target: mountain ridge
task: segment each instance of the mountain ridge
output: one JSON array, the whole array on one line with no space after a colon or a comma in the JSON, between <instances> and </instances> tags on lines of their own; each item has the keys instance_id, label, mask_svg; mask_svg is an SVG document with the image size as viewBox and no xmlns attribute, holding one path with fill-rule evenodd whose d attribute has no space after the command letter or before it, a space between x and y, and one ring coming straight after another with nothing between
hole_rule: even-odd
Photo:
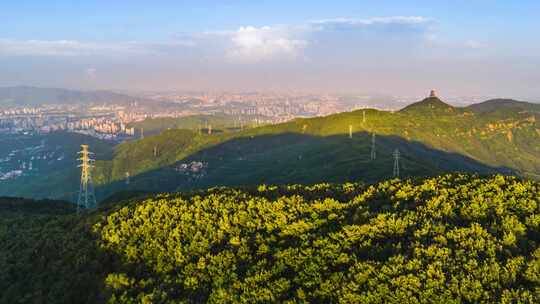
<instances>
[{"instance_id":1,"label":"mountain ridge","mask_svg":"<svg viewBox=\"0 0 540 304\"><path fill-rule=\"evenodd\" d=\"M118 150L139 152L120 153L110 162L99 162L98 167L98 184L106 188L108 183L113 182L121 189L127 189L122 184L124 172L129 171L132 177L130 187L149 186L152 179L157 187L167 184L168 191L224 185L231 186L267 181L272 183L301 182L314 183L326 180L334 182L357 181L376 181L392 176L393 150L400 149L402 157L402 173L406 176L419 176L458 171L505 172L513 171L520 176L540 177L540 128L538 124L539 114L515 113L506 116L501 113L476 113L469 110L453 107L432 96L412 105L406 110L394 112L365 109L314 118L298 119L281 124L264 126L234 133L206 134L167 133L126 146L119 146ZM205 176L190 181L185 174L176 172L176 165L200 162L205 165ZM179 153L163 151L163 157L151 158L153 148L165 147L178 136L190 138L182 141L185 146ZM375 134L377 139L377 161L370 161L371 134ZM469 161L477 162L474 166L468 165ZM227 176L219 180L218 176Z\"/></svg>"},{"instance_id":2,"label":"mountain ridge","mask_svg":"<svg viewBox=\"0 0 540 304\"><path fill-rule=\"evenodd\" d=\"M123 104L129 104L135 101L145 101L145 99L138 97L134 97L105 90L92 90L88 91L57 88L45 88L29 86L9 86L7 87L0 87L0 105L34 106L52 104L76 104L99 103L113 102Z\"/></svg>"},{"instance_id":3,"label":"mountain ridge","mask_svg":"<svg viewBox=\"0 0 540 304\"><path fill-rule=\"evenodd\" d=\"M430 176L450 172L505 173L540 179L540 113L516 111L501 111L478 113L466 109L452 108L438 99L426 99L405 111L390 112L371 109L364 109L321 117L296 119L288 122L242 130L215 130L211 135L194 128L190 130L173 129L115 146L113 159L98 159L94 175L97 193L102 199L118 191L173 191L205 188L215 186L236 186L269 183L289 183L346 182L351 181L374 182L392 177L393 153L397 148L400 152L401 177ZM52 189L64 186L61 182L55 183L55 178L47 179L45 175L40 181L50 183L46 185L9 185L19 189L18 196L33 196L32 189L47 189L52 198L67 198L54 196ZM373 133L376 138L376 159L369 159ZM72 176L77 176L77 169L73 168ZM125 181L129 173L130 183Z\"/></svg>"},{"instance_id":4,"label":"mountain ridge","mask_svg":"<svg viewBox=\"0 0 540 304\"><path fill-rule=\"evenodd\" d=\"M499 98L497 99L493 99L478 103L470 105L465 108L473 111L477 113L485 113L494 111L509 110L513 109L515 110L540 112L540 104L536 103L515 100L513 99Z\"/></svg>"}]
</instances>

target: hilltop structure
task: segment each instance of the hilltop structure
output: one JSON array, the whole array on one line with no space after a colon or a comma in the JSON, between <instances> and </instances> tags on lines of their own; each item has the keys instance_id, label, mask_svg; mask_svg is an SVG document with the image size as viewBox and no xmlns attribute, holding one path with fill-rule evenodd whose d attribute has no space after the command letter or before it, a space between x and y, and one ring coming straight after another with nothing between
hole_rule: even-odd
<instances>
[{"instance_id":1,"label":"hilltop structure","mask_svg":"<svg viewBox=\"0 0 540 304\"><path fill-rule=\"evenodd\" d=\"M435 90L431 90L429 96L421 101L411 104L400 110L400 112L407 112L419 114L421 113L425 114L428 113L434 115L434 114L439 115L446 115L451 114L456 112L456 109L452 106L442 101L437 95Z\"/></svg>"}]
</instances>

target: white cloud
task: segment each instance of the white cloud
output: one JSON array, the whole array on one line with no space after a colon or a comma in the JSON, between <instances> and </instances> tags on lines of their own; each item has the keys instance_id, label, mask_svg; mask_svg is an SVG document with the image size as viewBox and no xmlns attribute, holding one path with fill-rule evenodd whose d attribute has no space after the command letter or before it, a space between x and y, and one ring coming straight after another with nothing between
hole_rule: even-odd
<instances>
[{"instance_id":1,"label":"white cloud","mask_svg":"<svg viewBox=\"0 0 540 304\"><path fill-rule=\"evenodd\" d=\"M155 55L165 55L185 61L201 61L217 63L238 63L255 64L280 60L288 61L300 58L304 60L315 60L325 52L332 50L348 49L352 51L359 48L365 49L367 45L378 46L374 41L385 41L387 37L403 37L404 40L395 42L398 47L401 42L419 38L429 40L428 28L433 19L419 16L391 16L365 19L339 18L317 20L298 25L266 26L244 26L234 30L180 33L175 36L173 41L156 43L146 42L90 42L71 40L20 40L0 39L0 55L35 56L132 56L139 55L151 58ZM306 58L307 53L315 58ZM318 53L316 49L325 49Z\"/></svg>"},{"instance_id":2,"label":"white cloud","mask_svg":"<svg viewBox=\"0 0 540 304\"><path fill-rule=\"evenodd\" d=\"M302 57L304 50L310 47L311 42L329 38L323 33L332 30L361 30L364 34L371 31L383 39L385 34L392 32L392 35L401 35L406 36L412 32L419 32L426 33L428 25L434 21L430 18L415 16L392 16L366 19L340 18L317 20L301 25L294 26L256 27L251 26L241 27L235 31L228 31L216 32L207 34L226 38L230 44L226 49L227 58L232 62L257 63L277 58L288 59ZM344 43L356 44L361 43L361 36L350 37L358 41L344 41ZM350 33L337 36L344 37Z\"/></svg>"},{"instance_id":3,"label":"white cloud","mask_svg":"<svg viewBox=\"0 0 540 304\"><path fill-rule=\"evenodd\" d=\"M126 44L95 43L89 42L83 42L72 40L10 40L4 39L0 41L0 54L15 55L27 55L50 56L74 56L85 55L108 54L131 52L136 52L138 48L136 45Z\"/></svg>"},{"instance_id":4,"label":"white cloud","mask_svg":"<svg viewBox=\"0 0 540 304\"><path fill-rule=\"evenodd\" d=\"M307 45L307 41L294 38L292 32L284 28L275 28L266 26L257 28L257 27L248 26L239 28L236 32L232 33L230 37L232 44L231 48L227 52L227 57L236 62L246 62L248 63L259 62L277 57L287 57L292 58L296 57L303 48Z\"/></svg>"},{"instance_id":5,"label":"white cloud","mask_svg":"<svg viewBox=\"0 0 540 304\"><path fill-rule=\"evenodd\" d=\"M341 24L354 25L407 25L424 24L429 23L433 19L420 16L392 16L388 17L382 17L362 19L346 18L338 18L317 20L310 23L316 25L337 25Z\"/></svg>"},{"instance_id":6,"label":"white cloud","mask_svg":"<svg viewBox=\"0 0 540 304\"><path fill-rule=\"evenodd\" d=\"M464 44L466 48L475 49L479 49L486 48L487 46L487 44L474 40L469 40L464 43Z\"/></svg>"},{"instance_id":7,"label":"white cloud","mask_svg":"<svg viewBox=\"0 0 540 304\"><path fill-rule=\"evenodd\" d=\"M153 54L157 53L162 49L167 49L175 47L187 47L194 46L193 41L177 41L173 43L154 43L122 42L115 43L107 42L85 42L73 40L22 40L0 39L0 55L33 56L79 56L102 55L107 56L147 54Z\"/></svg>"},{"instance_id":8,"label":"white cloud","mask_svg":"<svg viewBox=\"0 0 540 304\"><path fill-rule=\"evenodd\" d=\"M87 68L86 70L85 68L85 73L88 78L91 79L96 79L97 75L97 69L95 68Z\"/></svg>"}]
</instances>

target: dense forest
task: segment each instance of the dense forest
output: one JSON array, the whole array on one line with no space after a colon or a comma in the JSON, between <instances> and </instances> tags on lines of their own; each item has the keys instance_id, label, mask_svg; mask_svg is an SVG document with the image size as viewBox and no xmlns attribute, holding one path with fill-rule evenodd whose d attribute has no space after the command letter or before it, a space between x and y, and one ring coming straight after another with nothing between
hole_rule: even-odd
<instances>
[{"instance_id":1,"label":"dense forest","mask_svg":"<svg viewBox=\"0 0 540 304\"><path fill-rule=\"evenodd\" d=\"M5 303L266 303L271 302L296 303L538 303L540 299L540 183L501 175L486 177L455 174L420 180L391 180L372 185L354 183L250 187L240 189L219 187L197 192L153 195L136 194L121 201L108 203L97 210L78 215L68 206L56 201L55 208L30 209L24 205L53 203L0 200L0 302Z\"/></svg>"}]
</instances>

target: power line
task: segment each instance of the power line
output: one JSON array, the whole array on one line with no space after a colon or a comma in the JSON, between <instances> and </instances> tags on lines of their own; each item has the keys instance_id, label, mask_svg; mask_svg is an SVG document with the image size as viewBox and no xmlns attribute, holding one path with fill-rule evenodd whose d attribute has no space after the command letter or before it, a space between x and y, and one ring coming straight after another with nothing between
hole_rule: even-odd
<instances>
[{"instance_id":1,"label":"power line","mask_svg":"<svg viewBox=\"0 0 540 304\"><path fill-rule=\"evenodd\" d=\"M371 153L370 158L372 161L376 159L376 149L375 145L376 137L375 133L372 133L371 146Z\"/></svg>"},{"instance_id":2,"label":"power line","mask_svg":"<svg viewBox=\"0 0 540 304\"><path fill-rule=\"evenodd\" d=\"M87 145L81 145L82 150L77 153L81 155L78 159L82 163L77 167L81 167L81 174L80 187L78 199L77 204L77 210L79 213L81 208L88 209L97 207L97 205L91 175L91 170L94 166L93 165L94 160L90 157L93 153L88 150L89 146Z\"/></svg>"},{"instance_id":3,"label":"power line","mask_svg":"<svg viewBox=\"0 0 540 304\"><path fill-rule=\"evenodd\" d=\"M393 153L394 160L393 177L395 178L399 178L400 176L400 168L399 163L400 157L400 153L398 149L395 149Z\"/></svg>"}]
</instances>

